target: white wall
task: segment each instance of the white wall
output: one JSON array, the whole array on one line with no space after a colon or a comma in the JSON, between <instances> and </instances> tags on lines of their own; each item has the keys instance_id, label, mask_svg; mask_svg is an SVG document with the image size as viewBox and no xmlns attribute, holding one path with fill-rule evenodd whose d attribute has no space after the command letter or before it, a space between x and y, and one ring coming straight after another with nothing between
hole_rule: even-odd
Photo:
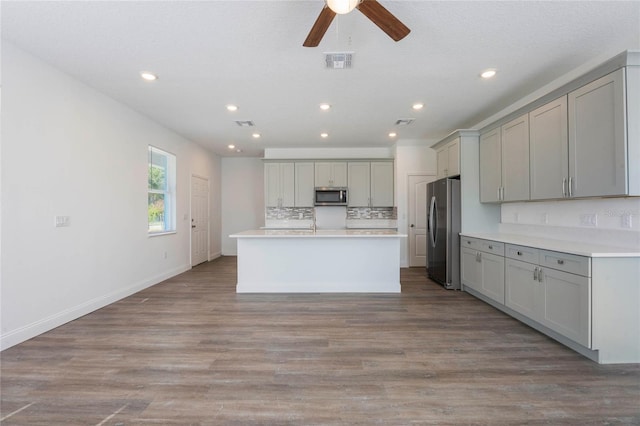
<instances>
[{"instance_id":1,"label":"white wall","mask_svg":"<svg viewBox=\"0 0 640 426\"><path fill-rule=\"evenodd\" d=\"M437 175L437 160L435 151L429 147L435 142L419 140L414 141L408 140L397 142L395 150L395 191L397 204L398 224L398 231L408 234L409 230L408 217L408 175L415 174L421 173ZM409 241L406 237L401 244L401 256L400 263L401 267L408 267L408 253Z\"/></svg>"},{"instance_id":2,"label":"white wall","mask_svg":"<svg viewBox=\"0 0 640 426\"><path fill-rule=\"evenodd\" d=\"M229 235L246 230L257 229L264 226L264 169L262 160L257 158L222 158L222 165L222 255L237 255L237 249L236 240L228 237Z\"/></svg>"},{"instance_id":3,"label":"white wall","mask_svg":"<svg viewBox=\"0 0 640 426\"><path fill-rule=\"evenodd\" d=\"M210 178L212 206L211 246L213 253L220 251L220 160L207 151L9 44L2 43L2 190L1 329L0 348L9 347L190 268L190 244L189 207L190 177L192 173ZM177 155L177 232L171 235L152 237L147 236L147 144L152 144ZM71 216L71 226L62 228L53 227L56 215Z\"/></svg>"}]
</instances>

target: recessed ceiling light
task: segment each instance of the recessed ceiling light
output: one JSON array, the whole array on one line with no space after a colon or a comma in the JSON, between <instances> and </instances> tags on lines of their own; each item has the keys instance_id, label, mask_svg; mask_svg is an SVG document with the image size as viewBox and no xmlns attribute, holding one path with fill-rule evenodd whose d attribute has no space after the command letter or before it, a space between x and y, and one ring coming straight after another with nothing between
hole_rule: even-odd
<instances>
[{"instance_id":1,"label":"recessed ceiling light","mask_svg":"<svg viewBox=\"0 0 640 426\"><path fill-rule=\"evenodd\" d=\"M392 138L393 138L397 136L398 135L394 132L392 132L387 135Z\"/></svg>"},{"instance_id":2,"label":"recessed ceiling light","mask_svg":"<svg viewBox=\"0 0 640 426\"><path fill-rule=\"evenodd\" d=\"M147 81L153 81L158 79L157 75L154 74L149 72L141 72L140 74L143 79Z\"/></svg>"},{"instance_id":3,"label":"recessed ceiling light","mask_svg":"<svg viewBox=\"0 0 640 426\"><path fill-rule=\"evenodd\" d=\"M227 146L229 147L228 148L232 150L235 148L235 145L231 144Z\"/></svg>"},{"instance_id":4,"label":"recessed ceiling light","mask_svg":"<svg viewBox=\"0 0 640 426\"><path fill-rule=\"evenodd\" d=\"M253 138L257 139L261 137L261 134L257 133L253 133L252 136Z\"/></svg>"},{"instance_id":5,"label":"recessed ceiling light","mask_svg":"<svg viewBox=\"0 0 640 426\"><path fill-rule=\"evenodd\" d=\"M424 106L424 104L422 103L416 103L414 104L413 104L412 108L415 110L419 110L423 108Z\"/></svg>"},{"instance_id":6,"label":"recessed ceiling light","mask_svg":"<svg viewBox=\"0 0 640 426\"><path fill-rule=\"evenodd\" d=\"M320 136L323 138L327 138L329 136L328 133L324 132L325 133L321 133Z\"/></svg>"},{"instance_id":7,"label":"recessed ceiling light","mask_svg":"<svg viewBox=\"0 0 640 426\"><path fill-rule=\"evenodd\" d=\"M325 110L325 111L330 109L331 107L331 105L326 103L322 103L321 105L320 103L320 108L321 110Z\"/></svg>"},{"instance_id":8,"label":"recessed ceiling light","mask_svg":"<svg viewBox=\"0 0 640 426\"><path fill-rule=\"evenodd\" d=\"M226 109L229 111L236 111L238 110L238 106L230 104L226 106Z\"/></svg>"},{"instance_id":9,"label":"recessed ceiling light","mask_svg":"<svg viewBox=\"0 0 640 426\"><path fill-rule=\"evenodd\" d=\"M491 78L495 76L497 72L497 70L493 69L487 69L480 74L481 77L486 79Z\"/></svg>"}]
</instances>

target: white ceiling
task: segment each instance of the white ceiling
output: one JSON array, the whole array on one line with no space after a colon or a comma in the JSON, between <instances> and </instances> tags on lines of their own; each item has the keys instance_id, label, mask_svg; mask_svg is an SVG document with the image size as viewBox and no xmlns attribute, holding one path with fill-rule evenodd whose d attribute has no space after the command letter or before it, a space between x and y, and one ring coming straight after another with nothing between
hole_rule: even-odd
<instances>
[{"instance_id":1,"label":"white ceiling","mask_svg":"<svg viewBox=\"0 0 640 426\"><path fill-rule=\"evenodd\" d=\"M323 5L323 0L291 1L38 1L1 1L2 37L67 73L171 129L221 155L261 155L265 147L384 147L394 145L387 133L396 131L398 140L439 139L458 128L468 128L573 69L597 58L606 59L624 50L640 48L640 1L379 1L411 29L411 33L397 44L358 11L336 17L319 47L307 48L301 46ZM352 70L325 70L323 52L354 51ZM155 71L160 79L150 84L138 77L141 70ZM498 76L485 82L477 75L486 68L498 68ZM233 120L253 120L255 128L238 127ZM410 126L395 126L396 119L416 118ZM426 105L422 111L413 111L410 106L418 100ZM231 102L241 108L233 114L224 108ZM231 142L244 151L239 154L226 149ZM323 101L333 105L327 113L318 108ZM257 142L250 135L255 131L263 135ZM329 138L321 139L319 133L327 131Z\"/></svg>"}]
</instances>

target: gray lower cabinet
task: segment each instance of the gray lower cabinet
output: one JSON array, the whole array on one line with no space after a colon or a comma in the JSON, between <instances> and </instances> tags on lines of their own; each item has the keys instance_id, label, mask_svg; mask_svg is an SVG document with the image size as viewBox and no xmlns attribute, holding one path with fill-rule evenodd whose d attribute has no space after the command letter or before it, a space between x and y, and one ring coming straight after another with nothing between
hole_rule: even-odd
<instances>
[{"instance_id":1,"label":"gray lower cabinet","mask_svg":"<svg viewBox=\"0 0 640 426\"><path fill-rule=\"evenodd\" d=\"M462 237L461 245L461 281L463 286L471 288L499 303L504 304L505 298L504 275L504 245L501 243L478 239Z\"/></svg>"},{"instance_id":2,"label":"gray lower cabinet","mask_svg":"<svg viewBox=\"0 0 640 426\"><path fill-rule=\"evenodd\" d=\"M590 319L591 295L591 286L589 258L508 244L506 248L505 272L506 306L586 347L591 347L591 323ZM585 274L580 275L573 271Z\"/></svg>"},{"instance_id":3,"label":"gray lower cabinet","mask_svg":"<svg viewBox=\"0 0 640 426\"><path fill-rule=\"evenodd\" d=\"M637 281L640 274L640 257L623 253L590 257L491 240L461 236L461 279L464 290L599 363L640 363L640 286Z\"/></svg>"}]
</instances>

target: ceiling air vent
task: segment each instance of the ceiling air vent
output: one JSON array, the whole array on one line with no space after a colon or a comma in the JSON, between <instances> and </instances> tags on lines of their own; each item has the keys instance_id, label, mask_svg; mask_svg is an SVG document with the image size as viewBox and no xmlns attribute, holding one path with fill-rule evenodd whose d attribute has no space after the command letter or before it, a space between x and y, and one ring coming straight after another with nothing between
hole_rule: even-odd
<instances>
[{"instance_id":1,"label":"ceiling air vent","mask_svg":"<svg viewBox=\"0 0 640 426\"><path fill-rule=\"evenodd\" d=\"M352 67L352 62L353 52L324 52L325 56L326 66L327 69L346 69Z\"/></svg>"},{"instance_id":2,"label":"ceiling air vent","mask_svg":"<svg viewBox=\"0 0 640 426\"><path fill-rule=\"evenodd\" d=\"M243 120L236 120L235 122L238 126L243 127L253 127L254 125L253 121L249 120L241 121Z\"/></svg>"},{"instance_id":3,"label":"ceiling air vent","mask_svg":"<svg viewBox=\"0 0 640 426\"><path fill-rule=\"evenodd\" d=\"M411 124L415 119L413 118L401 118L403 119L398 119L395 123L395 125L402 126Z\"/></svg>"}]
</instances>

